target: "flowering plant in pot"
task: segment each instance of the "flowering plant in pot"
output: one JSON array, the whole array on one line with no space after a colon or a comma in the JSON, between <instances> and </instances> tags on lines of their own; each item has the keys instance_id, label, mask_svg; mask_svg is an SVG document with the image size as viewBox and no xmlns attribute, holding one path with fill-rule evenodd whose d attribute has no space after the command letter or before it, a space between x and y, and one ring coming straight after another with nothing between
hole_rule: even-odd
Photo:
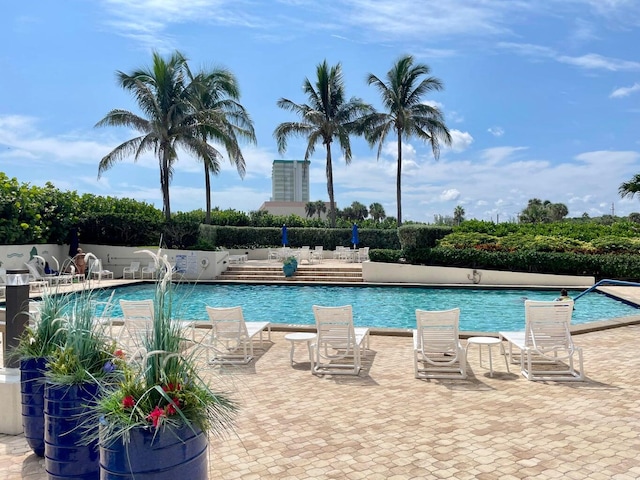
<instances>
[{"instance_id":1,"label":"flowering plant in pot","mask_svg":"<svg viewBox=\"0 0 640 480\"><path fill-rule=\"evenodd\" d=\"M237 406L227 394L215 392L207 381L198 374L196 363L197 344L185 351L186 336L184 323L173 315L174 293L170 266L165 256L144 251L153 256L159 271L164 269L167 273L156 281L152 329L142 338L145 354L142 361L127 363L122 381L101 398L95 409L95 414L101 419L100 446L101 480L130 476L136 478L160 480L177 478L202 479L208 478L207 448L209 435L222 434L231 429Z\"/></svg>"},{"instance_id":2,"label":"flowering plant in pot","mask_svg":"<svg viewBox=\"0 0 640 480\"><path fill-rule=\"evenodd\" d=\"M65 340L49 357L45 373L46 377L44 396L45 440L45 469L51 478L68 476L77 479L94 479L99 475L99 453L97 441L91 438L97 436L98 424L91 421L89 414L104 389L110 384L118 381L122 374L119 365L124 362L118 358L115 344L106 333L106 325L96 321L96 303L93 299L91 290L83 290L73 296L63 316L64 320L61 327L64 332Z\"/></svg>"}]
</instances>

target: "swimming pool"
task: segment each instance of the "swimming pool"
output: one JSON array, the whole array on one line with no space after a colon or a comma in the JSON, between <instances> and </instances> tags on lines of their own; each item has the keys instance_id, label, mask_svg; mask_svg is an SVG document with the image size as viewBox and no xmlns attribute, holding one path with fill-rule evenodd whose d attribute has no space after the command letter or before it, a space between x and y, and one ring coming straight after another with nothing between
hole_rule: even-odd
<instances>
[{"instance_id":1,"label":"swimming pool","mask_svg":"<svg viewBox=\"0 0 640 480\"><path fill-rule=\"evenodd\" d=\"M393 328L415 328L415 309L438 310L461 307L460 329L466 331L478 331L495 332L502 330L520 330L524 328L524 299L539 300L554 300L559 292L552 290L424 288L362 286L358 287L338 286L305 286L230 284L202 284L192 285L182 284L176 286L174 310L178 318L193 320L208 320L205 306L229 307L241 305L246 321L266 321L283 324L314 325L312 305L336 306L349 304L353 306L354 324L358 326ZM640 314L637 308L592 291L576 302L572 323L579 324L599 320ZM114 298L116 305L112 314L113 318L122 316L118 303L118 299L137 300L152 298L155 286L151 283L117 288ZM96 292L100 300L107 300L112 290ZM580 292L574 291L569 294L574 297Z\"/></svg>"}]
</instances>

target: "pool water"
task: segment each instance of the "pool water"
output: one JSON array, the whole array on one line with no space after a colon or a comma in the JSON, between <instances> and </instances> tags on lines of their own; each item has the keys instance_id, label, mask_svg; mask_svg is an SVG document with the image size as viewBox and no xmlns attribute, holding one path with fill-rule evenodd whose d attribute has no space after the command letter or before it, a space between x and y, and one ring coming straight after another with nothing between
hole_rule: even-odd
<instances>
[{"instance_id":1,"label":"pool water","mask_svg":"<svg viewBox=\"0 0 640 480\"><path fill-rule=\"evenodd\" d=\"M354 324L358 326L393 328L415 328L415 309L440 310L461 307L460 330L495 332L502 330L522 330L524 326L524 300L553 300L560 294L556 290L486 289L380 287L296 286L232 284L201 284L193 285L181 284L176 287L174 310L177 318L188 320L207 320L206 306L223 307L242 306L246 321L268 321L273 323L311 325L315 323L311 305L336 306L349 304L353 306ZM596 292L591 292L577 300L572 320L575 325L598 320L637 315L640 311L634 307ZM117 288L114 298L115 306L111 316L122 317L118 299L137 300L153 298L155 285L145 284ZM96 292L102 300L107 300L111 290ZM569 296L575 296L581 291L572 291Z\"/></svg>"}]
</instances>

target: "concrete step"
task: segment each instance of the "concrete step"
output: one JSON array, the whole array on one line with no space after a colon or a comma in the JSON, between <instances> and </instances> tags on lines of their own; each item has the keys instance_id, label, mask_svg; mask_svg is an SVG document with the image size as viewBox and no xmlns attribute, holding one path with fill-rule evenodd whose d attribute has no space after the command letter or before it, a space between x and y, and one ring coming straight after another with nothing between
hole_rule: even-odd
<instances>
[{"instance_id":1,"label":"concrete step","mask_svg":"<svg viewBox=\"0 0 640 480\"><path fill-rule=\"evenodd\" d=\"M246 263L244 264L230 265L227 270L218 277L218 280L225 281L250 282L272 281L276 282L289 281L328 283L346 283L363 282L361 265L336 264L330 265L299 265L295 275L288 278L284 276L281 265L276 263L267 265L261 264L252 264Z\"/></svg>"}]
</instances>

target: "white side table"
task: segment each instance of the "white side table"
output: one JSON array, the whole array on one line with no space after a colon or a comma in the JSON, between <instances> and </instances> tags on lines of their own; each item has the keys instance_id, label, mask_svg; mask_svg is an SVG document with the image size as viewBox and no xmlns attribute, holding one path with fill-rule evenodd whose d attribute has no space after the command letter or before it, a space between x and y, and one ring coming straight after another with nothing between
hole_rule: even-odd
<instances>
[{"instance_id":1,"label":"white side table","mask_svg":"<svg viewBox=\"0 0 640 480\"><path fill-rule=\"evenodd\" d=\"M492 345L500 345L505 362L507 372L510 372L508 362L505 353L503 349L502 342L500 338L490 337L470 337L467 341L467 352L470 345L474 344L478 345L479 349L479 358L481 368L482 366L482 348L485 344L488 348L489 352L489 363L490 377L493 377L492 360Z\"/></svg>"},{"instance_id":2,"label":"white side table","mask_svg":"<svg viewBox=\"0 0 640 480\"><path fill-rule=\"evenodd\" d=\"M291 366L294 364L294 358L295 346L296 342L306 342L308 350L310 364L311 366L311 370L313 370L314 364L312 350L311 345L312 341L316 339L316 333L296 332L293 333L289 333L285 335L285 339L291 342L290 359Z\"/></svg>"}]
</instances>

